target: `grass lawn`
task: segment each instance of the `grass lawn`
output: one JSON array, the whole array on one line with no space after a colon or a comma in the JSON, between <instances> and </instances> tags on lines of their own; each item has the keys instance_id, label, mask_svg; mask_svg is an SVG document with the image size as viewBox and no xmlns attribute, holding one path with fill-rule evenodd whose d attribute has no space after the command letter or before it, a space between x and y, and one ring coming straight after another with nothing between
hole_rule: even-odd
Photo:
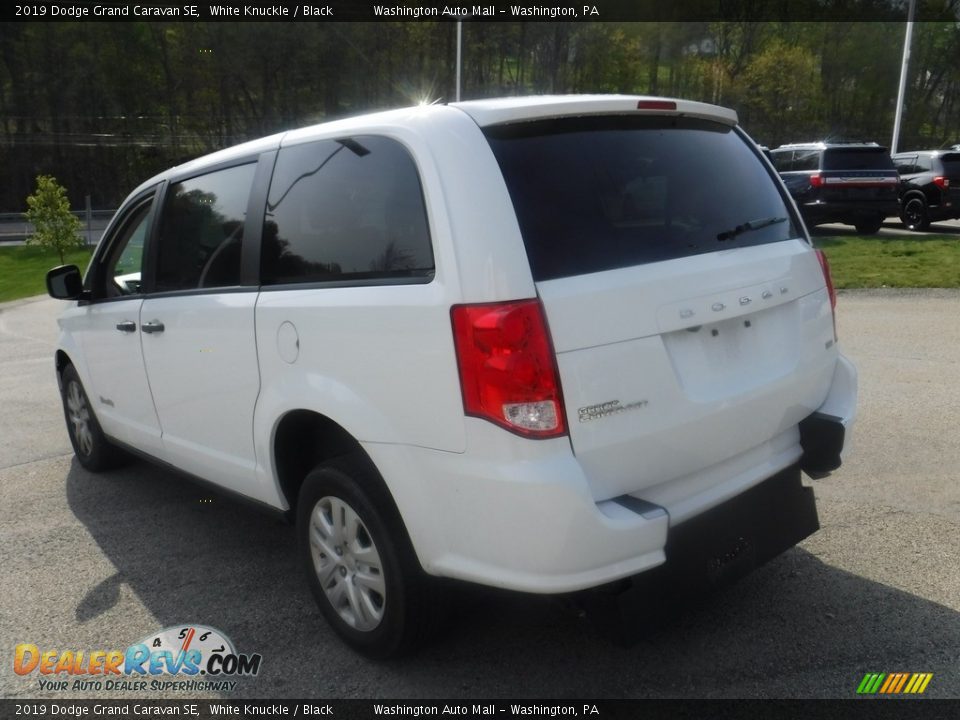
<instances>
[{"instance_id":1,"label":"grass lawn","mask_svg":"<svg viewBox=\"0 0 960 720\"><path fill-rule=\"evenodd\" d=\"M960 235L885 238L870 236L813 237L815 246L824 250L830 263L835 287L844 289L889 287L935 288L960 288ZM51 268L59 264L59 256L35 246L0 247L0 302L46 293L45 274ZM90 258L91 249L81 249L67 253L66 264L76 264L84 271Z\"/></svg>"},{"instance_id":2,"label":"grass lawn","mask_svg":"<svg viewBox=\"0 0 960 720\"><path fill-rule=\"evenodd\" d=\"M37 247L25 246L0 247L0 302L46 293L45 277L48 270L60 264L59 254ZM71 251L65 254L65 264L76 264L81 270L85 270L92 252L92 247Z\"/></svg>"},{"instance_id":3,"label":"grass lawn","mask_svg":"<svg viewBox=\"0 0 960 720\"><path fill-rule=\"evenodd\" d=\"M870 236L814 237L814 245L824 251L830 264L834 283L837 288L878 288L882 287L911 288L960 288L960 236L931 236L893 238Z\"/></svg>"}]
</instances>

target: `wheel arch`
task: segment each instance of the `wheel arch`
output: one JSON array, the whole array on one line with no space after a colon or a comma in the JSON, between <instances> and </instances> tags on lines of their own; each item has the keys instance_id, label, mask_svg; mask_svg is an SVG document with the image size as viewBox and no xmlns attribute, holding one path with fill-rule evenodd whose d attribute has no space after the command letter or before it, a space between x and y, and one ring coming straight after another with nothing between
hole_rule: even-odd
<instances>
[{"instance_id":1,"label":"wheel arch","mask_svg":"<svg viewBox=\"0 0 960 720\"><path fill-rule=\"evenodd\" d=\"M63 372L67 365L72 365L73 363L69 355L63 349L57 349L55 356L55 366L58 385L61 391L63 390L62 376Z\"/></svg>"},{"instance_id":2,"label":"wheel arch","mask_svg":"<svg viewBox=\"0 0 960 720\"><path fill-rule=\"evenodd\" d=\"M373 471L370 475L378 487L372 489L376 494L385 498L389 503L389 509L399 517L397 506L381 474L358 440L334 420L314 410L298 409L286 412L278 421L274 430L271 450L278 486L289 508L291 516L295 516L300 489L308 473L320 464L342 456L356 455Z\"/></svg>"},{"instance_id":3,"label":"wheel arch","mask_svg":"<svg viewBox=\"0 0 960 720\"><path fill-rule=\"evenodd\" d=\"M929 199L924 191L919 188L913 188L908 190L902 195L901 202L903 204L908 200L914 198L918 198L924 201L929 206Z\"/></svg>"}]
</instances>

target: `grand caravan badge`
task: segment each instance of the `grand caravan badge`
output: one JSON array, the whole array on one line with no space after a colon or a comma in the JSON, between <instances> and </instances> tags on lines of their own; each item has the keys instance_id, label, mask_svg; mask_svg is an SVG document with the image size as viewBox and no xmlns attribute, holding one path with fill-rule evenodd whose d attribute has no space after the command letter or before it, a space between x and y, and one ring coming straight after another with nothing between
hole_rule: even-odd
<instances>
[{"instance_id":1,"label":"grand caravan badge","mask_svg":"<svg viewBox=\"0 0 960 720\"><path fill-rule=\"evenodd\" d=\"M579 422L583 423L599 419L629 411L642 409L648 405L648 400L642 400L623 405L620 400L614 400L594 405L583 407L578 409L578 414Z\"/></svg>"}]
</instances>

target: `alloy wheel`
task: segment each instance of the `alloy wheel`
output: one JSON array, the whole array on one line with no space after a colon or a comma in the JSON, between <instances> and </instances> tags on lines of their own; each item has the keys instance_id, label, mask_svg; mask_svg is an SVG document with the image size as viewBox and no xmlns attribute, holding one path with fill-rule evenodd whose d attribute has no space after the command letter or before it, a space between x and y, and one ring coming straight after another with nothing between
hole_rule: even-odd
<instances>
[{"instance_id":1,"label":"alloy wheel","mask_svg":"<svg viewBox=\"0 0 960 720\"><path fill-rule=\"evenodd\" d=\"M911 229L917 229L922 228L925 222L925 210L923 201L917 198L913 198L907 202L903 212L905 224Z\"/></svg>"}]
</instances>

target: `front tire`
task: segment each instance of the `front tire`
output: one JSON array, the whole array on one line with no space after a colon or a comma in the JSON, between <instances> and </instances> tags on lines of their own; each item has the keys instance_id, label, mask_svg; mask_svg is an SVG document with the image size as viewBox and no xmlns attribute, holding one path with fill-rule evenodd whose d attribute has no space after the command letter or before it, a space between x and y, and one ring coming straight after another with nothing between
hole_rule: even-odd
<instances>
[{"instance_id":1,"label":"front tire","mask_svg":"<svg viewBox=\"0 0 960 720\"><path fill-rule=\"evenodd\" d=\"M297 512L297 539L302 562L315 598L324 616L336 633L355 650L371 658L382 659L399 656L416 648L432 633L442 615L443 590L438 581L427 576L421 569L400 518L377 473L362 456L345 456L320 465L308 474L300 490Z\"/></svg>"},{"instance_id":2,"label":"front tire","mask_svg":"<svg viewBox=\"0 0 960 720\"><path fill-rule=\"evenodd\" d=\"M73 366L68 364L62 371L62 399L68 434L76 456L81 465L92 472L100 472L119 466L125 459L125 455L120 449L110 443L104 434L91 405L78 374Z\"/></svg>"}]
</instances>

